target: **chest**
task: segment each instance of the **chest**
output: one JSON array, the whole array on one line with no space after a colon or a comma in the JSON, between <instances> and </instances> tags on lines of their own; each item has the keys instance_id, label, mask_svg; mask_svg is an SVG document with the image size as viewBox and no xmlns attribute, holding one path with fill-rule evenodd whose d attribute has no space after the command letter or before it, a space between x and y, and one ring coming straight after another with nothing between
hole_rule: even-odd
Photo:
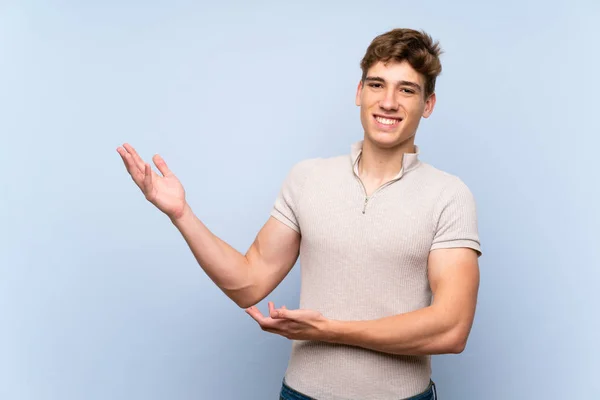
<instances>
[{"instance_id":1,"label":"chest","mask_svg":"<svg viewBox=\"0 0 600 400\"><path fill-rule=\"evenodd\" d=\"M324 179L311 183L313 187L303 199L299 220L302 232L303 249L310 253L325 253L329 256L345 258L364 259L383 264L407 263L407 260L426 259L432 242L437 222L432 212L433 208L432 194L426 189L408 180L399 180L372 191L368 197L362 183L357 179L334 183ZM332 185L337 185L336 189L332 191Z\"/></svg>"}]
</instances>

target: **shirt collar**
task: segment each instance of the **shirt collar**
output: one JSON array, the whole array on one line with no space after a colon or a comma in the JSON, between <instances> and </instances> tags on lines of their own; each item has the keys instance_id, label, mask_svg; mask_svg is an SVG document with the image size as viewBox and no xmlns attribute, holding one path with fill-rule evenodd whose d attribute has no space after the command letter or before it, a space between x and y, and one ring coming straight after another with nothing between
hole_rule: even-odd
<instances>
[{"instance_id":1,"label":"shirt collar","mask_svg":"<svg viewBox=\"0 0 600 400\"><path fill-rule=\"evenodd\" d=\"M394 180L399 179L406 173L416 168L420 164L419 157L420 151L418 146L415 144L415 153L404 153L403 158L402 167L398 174L392 179ZM362 153L362 148L364 140L359 140L361 141L356 142L351 145L351 159L353 167L354 173L359 177L358 166L358 162Z\"/></svg>"}]
</instances>

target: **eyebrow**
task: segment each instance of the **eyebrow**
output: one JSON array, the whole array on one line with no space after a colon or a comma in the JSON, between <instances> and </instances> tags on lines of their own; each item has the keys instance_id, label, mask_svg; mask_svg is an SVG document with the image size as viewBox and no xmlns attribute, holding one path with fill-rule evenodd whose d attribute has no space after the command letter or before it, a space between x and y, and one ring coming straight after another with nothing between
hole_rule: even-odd
<instances>
[{"instance_id":1,"label":"eyebrow","mask_svg":"<svg viewBox=\"0 0 600 400\"><path fill-rule=\"evenodd\" d=\"M397 86L408 86L413 88L420 92L422 89L420 85L416 83L411 81L402 80L397 82ZM386 83L385 79L381 77L375 76L369 76L365 78L366 83L367 82L375 82Z\"/></svg>"}]
</instances>

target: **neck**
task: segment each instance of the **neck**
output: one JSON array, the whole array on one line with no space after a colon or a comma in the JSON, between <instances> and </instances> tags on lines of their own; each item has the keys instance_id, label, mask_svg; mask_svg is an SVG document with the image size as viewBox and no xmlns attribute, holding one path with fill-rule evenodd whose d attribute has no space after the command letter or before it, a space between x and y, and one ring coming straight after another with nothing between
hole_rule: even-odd
<instances>
[{"instance_id":1,"label":"neck","mask_svg":"<svg viewBox=\"0 0 600 400\"><path fill-rule=\"evenodd\" d=\"M365 138L363 145L362 152L358 166L358 170L361 177L368 180L381 182L391 180L399 173L403 166L404 153L411 153L415 152L414 137L397 146L390 148L382 148Z\"/></svg>"}]
</instances>

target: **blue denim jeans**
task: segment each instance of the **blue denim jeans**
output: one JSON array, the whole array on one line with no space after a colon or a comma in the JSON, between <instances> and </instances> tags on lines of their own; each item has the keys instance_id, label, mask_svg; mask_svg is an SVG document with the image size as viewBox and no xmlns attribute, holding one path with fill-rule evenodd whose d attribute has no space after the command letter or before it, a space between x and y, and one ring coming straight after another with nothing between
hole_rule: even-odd
<instances>
[{"instance_id":1,"label":"blue denim jeans","mask_svg":"<svg viewBox=\"0 0 600 400\"><path fill-rule=\"evenodd\" d=\"M293 389L287 385L284 378L281 390L279 400L319 400L305 395ZM438 400L435 384L432 380L429 387L423 392L409 398L403 399L397 399L400 400Z\"/></svg>"}]
</instances>

